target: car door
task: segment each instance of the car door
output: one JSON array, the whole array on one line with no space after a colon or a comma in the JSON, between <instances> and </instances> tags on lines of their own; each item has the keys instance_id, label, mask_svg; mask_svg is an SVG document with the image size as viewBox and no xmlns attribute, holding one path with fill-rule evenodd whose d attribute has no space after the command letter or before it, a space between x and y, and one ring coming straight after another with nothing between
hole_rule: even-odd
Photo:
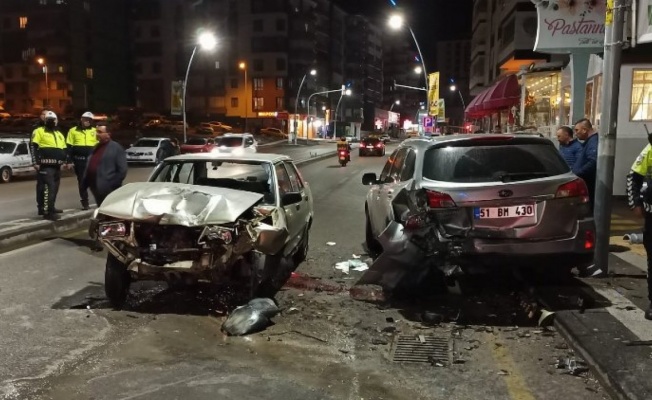
<instances>
[{"instance_id":1,"label":"car door","mask_svg":"<svg viewBox=\"0 0 652 400\"><path fill-rule=\"evenodd\" d=\"M27 172L31 171L32 167L32 162L31 157L29 153L28 146L26 142L22 142L18 144L14 153L14 160L13 164L12 169L17 172Z\"/></svg>"},{"instance_id":2,"label":"car door","mask_svg":"<svg viewBox=\"0 0 652 400\"><path fill-rule=\"evenodd\" d=\"M301 202L289 206L291 213L286 212L288 226L292 226L293 231L297 233L290 238L289 249L293 249L300 244L311 216L312 204L311 194L309 188L303 181L296 167L293 163L286 161L283 164L287 172L292 192L301 194Z\"/></svg>"},{"instance_id":3,"label":"car door","mask_svg":"<svg viewBox=\"0 0 652 400\"><path fill-rule=\"evenodd\" d=\"M289 234L288 245L286 247L286 251L293 249L296 245L297 241L297 237L301 228L300 218L301 210L301 203L299 203L284 205L282 201L285 194L293 192L293 189L289 174L286 169L282 162L275 164L275 171L277 186L279 203L285 215L286 225Z\"/></svg>"},{"instance_id":4,"label":"car door","mask_svg":"<svg viewBox=\"0 0 652 400\"><path fill-rule=\"evenodd\" d=\"M376 217L377 226L379 229L375 234L380 234L389 224L394 218L393 208L392 203L396 194L402 185L401 178L401 174L409 148L403 148L397 150L392 156L392 160L391 167L388 174L382 179L377 198L377 207L378 214Z\"/></svg>"},{"instance_id":5,"label":"car door","mask_svg":"<svg viewBox=\"0 0 652 400\"><path fill-rule=\"evenodd\" d=\"M378 179L378 183L371 186L367 197L368 213L372 231L376 236L384 229L385 225L383 224L384 218L382 210L382 204L380 200L381 191L383 187L383 183L387 180L391 171L394 161L399 150L397 149L389 157Z\"/></svg>"}]
</instances>

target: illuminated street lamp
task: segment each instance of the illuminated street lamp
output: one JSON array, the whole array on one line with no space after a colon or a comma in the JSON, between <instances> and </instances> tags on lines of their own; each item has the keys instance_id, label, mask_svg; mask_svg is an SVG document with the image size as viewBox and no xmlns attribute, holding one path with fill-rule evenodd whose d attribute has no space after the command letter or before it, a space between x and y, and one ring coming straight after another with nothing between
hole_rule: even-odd
<instances>
[{"instance_id":1,"label":"illuminated street lamp","mask_svg":"<svg viewBox=\"0 0 652 400\"><path fill-rule=\"evenodd\" d=\"M456 86L453 82L453 84L451 84L449 88L451 92L453 92L457 91L461 100L464 109L466 108L465 104L461 91L456 89L458 88Z\"/></svg>"},{"instance_id":2,"label":"illuminated street lamp","mask_svg":"<svg viewBox=\"0 0 652 400\"><path fill-rule=\"evenodd\" d=\"M298 89L297 94L295 101L295 108L294 129L294 144L296 144L298 128L298 104L299 100L300 92L308 74L307 72L303 77L301 81L300 85ZM317 72L315 69L311 69L308 73L312 76L315 76ZM291 138L289 134L288 136L288 140L290 143L292 139ZM307 140L307 136L306 134L306 138Z\"/></svg>"},{"instance_id":3,"label":"illuminated street lamp","mask_svg":"<svg viewBox=\"0 0 652 400\"><path fill-rule=\"evenodd\" d=\"M247 64L243 61L239 63L239 69L244 71L244 86L245 96L244 100L245 108L245 117L244 132L247 132L248 122L248 89L247 68Z\"/></svg>"},{"instance_id":4,"label":"illuminated street lamp","mask_svg":"<svg viewBox=\"0 0 652 400\"><path fill-rule=\"evenodd\" d=\"M45 76L46 96L46 100L45 105L49 107L49 93L48 72L48 68L44 58L43 59L42 57L37 59L37 63L42 66L43 71Z\"/></svg>"},{"instance_id":5,"label":"illuminated street lamp","mask_svg":"<svg viewBox=\"0 0 652 400\"><path fill-rule=\"evenodd\" d=\"M217 44L217 40L214 34L207 32L203 32L197 39L197 44L194 48L190 58L188 64L183 85L182 102L183 124L184 144L187 139L186 105L186 95L188 78L191 65L198 47L200 47L202 50L211 51L215 48Z\"/></svg>"},{"instance_id":6,"label":"illuminated street lamp","mask_svg":"<svg viewBox=\"0 0 652 400\"><path fill-rule=\"evenodd\" d=\"M391 106L389 111L392 111L394 106L396 105L400 105L400 100L396 100Z\"/></svg>"},{"instance_id":7,"label":"illuminated street lamp","mask_svg":"<svg viewBox=\"0 0 652 400\"><path fill-rule=\"evenodd\" d=\"M422 66L422 70L419 74L423 71L425 86L426 90L429 90L427 70L424 59L422 55L420 47L412 28L408 26L408 29L411 34L417 49ZM394 30L398 30L402 28L405 23L403 16L399 14L394 14L389 17L388 23L389 27ZM430 110L429 103L429 99L426 93L426 100L427 110Z\"/></svg>"},{"instance_id":8,"label":"illuminated street lamp","mask_svg":"<svg viewBox=\"0 0 652 400\"><path fill-rule=\"evenodd\" d=\"M422 67L418 66L414 68L414 70L415 74L420 75L423 71Z\"/></svg>"},{"instance_id":9,"label":"illuminated street lamp","mask_svg":"<svg viewBox=\"0 0 652 400\"><path fill-rule=\"evenodd\" d=\"M334 120L333 138L335 138L337 133L336 126L337 128L337 121L338 115L337 115L339 107L343 97L346 95L347 96L351 96L353 92L349 89L345 90L345 86L343 84L341 91L341 95L336 106L336 108L334 112L334 115L333 122Z\"/></svg>"}]
</instances>

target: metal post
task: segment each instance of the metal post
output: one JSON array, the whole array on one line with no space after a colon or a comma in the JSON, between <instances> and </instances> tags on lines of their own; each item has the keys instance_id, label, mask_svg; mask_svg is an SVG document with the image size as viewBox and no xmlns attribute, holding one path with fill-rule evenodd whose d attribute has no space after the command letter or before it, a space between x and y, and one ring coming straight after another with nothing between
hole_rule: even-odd
<instances>
[{"instance_id":1,"label":"metal post","mask_svg":"<svg viewBox=\"0 0 652 400\"><path fill-rule=\"evenodd\" d=\"M594 212L596 229L596 237L594 258L595 266L595 272L600 272L605 275L608 273L609 245L615 160L616 148L618 102L620 87L621 65L621 56L624 39L624 23L628 0L615 0L613 10L608 10L607 21L605 27L604 61L602 97L603 101L601 108L601 131L599 141L597 165L596 187ZM613 11L613 20L609 19L611 11Z\"/></svg>"},{"instance_id":2,"label":"metal post","mask_svg":"<svg viewBox=\"0 0 652 400\"><path fill-rule=\"evenodd\" d=\"M46 88L46 103L48 107L50 105L49 100L49 89L48 74L48 70L47 65L44 65L45 82Z\"/></svg>"},{"instance_id":3,"label":"metal post","mask_svg":"<svg viewBox=\"0 0 652 400\"><path fill-rule=\"evenodd\" d=\"M334 120L333 118L334 123L334 127L333 138L335 138L337 134L337 125L338 109L342 99L344 95L344 89L342 89L342 92L337 104L336 107L334 114Z\"/></svg>"},{"instance_id":4,"label":"metal post","mask_svg":"<svg viewBox=\"0 0 652 400\"><path fill-rule=\"evenodd\" d=\"M183 128L184 144L187 140L186 105L186 95L188 78L191 65L197 49L197 46L195 46L191 55L187 68L185 78L183 83L182 104L183 124Z\"/></svg>"},{"instance_id":5,"label":"metal post","mask_svg":"<svg viewBox=\"0 0 652 400\"><path fill-rule=\"evenodd\" d=\"M304 74L299 87L297 93L295 101L295 108L294 129L294 137L293 135L295 145L297 144L298 128L298 105L300 92L307 76L307 74ZM291 140L290 138L289 136L289 140Z\"/></svg>"},{"instance_id":6,"label":"metal post","mask_svg":"<svg viewBox=\"0 0 652 400\"><path fill-rule=\"evenodd\" d=\"M411 27L410 26L409 30L416 45L421 62L424 76L425 88L428 92L429 90L429 86L427 69L426 68L424 59L422 55L421 50L415 35ZM427 93L426 96L426 110L428 114L430 111L429 97L429 93ZM434 100L437 101L437 99Z\"/></svg>"},{"instance_id":7,"label":"metal post","mask_svg":"<svg viewBox=\"0 0 652 400\"><path fill-rule=\"evenodd\" d=\"M245 116L244 133L248 132L248 105L249 107L248 98L248 85L247 70L247 66L245 66L244 71L244 76L245 104Z\"/></svg>"}]
</instances>

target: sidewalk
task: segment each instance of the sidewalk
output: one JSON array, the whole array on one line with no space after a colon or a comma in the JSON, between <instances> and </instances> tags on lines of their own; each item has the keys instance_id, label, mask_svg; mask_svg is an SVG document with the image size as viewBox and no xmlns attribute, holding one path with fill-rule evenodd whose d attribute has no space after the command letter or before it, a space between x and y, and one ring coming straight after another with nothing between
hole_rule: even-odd
<instances>
[{"instance_id":1,"label":"sidewalk","mask_svg":"<svg viewBox=\"0 0 652 400\"><path fill-rule=\"evenodd\" d=\"M33 182L21 182L20 189L29 192L19 194L28 196L29 201L21 199L14 207L25 207L24 216L8 220L0 221L0 250L27 242L45 238L63 232L85 228L94 210L84 211L74 208L78 202L77 185L74 176L66 179L62 179L58 204L64 211L59 221L54 222L44 220L36 215L33 203ZM277 143L261 146L259 153L275 153L287 155L300 165L317 161L336 155L335 145L315 142L304 144L291 145L284 141L284 143ZM146 180L150 170L131 166L126 182L137 182ZM15 186L13 191L4 192L5 201L11 202L10 194L15 194L19 192ZM23 184L28 184L27 188L22 188Z\"/></svg>"}]
</instances>

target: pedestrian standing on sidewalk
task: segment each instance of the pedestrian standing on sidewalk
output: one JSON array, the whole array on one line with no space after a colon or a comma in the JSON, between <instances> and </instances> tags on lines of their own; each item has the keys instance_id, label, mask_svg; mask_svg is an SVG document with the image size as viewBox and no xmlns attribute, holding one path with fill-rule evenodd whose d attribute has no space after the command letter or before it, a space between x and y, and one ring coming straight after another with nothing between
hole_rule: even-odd
<instances>
[{"instance_id":1,"label":"pedestrian standing on sidewalk","mask_svg":"<svg viewBox=\"0 0 652 400\"><path fill-rule=\"evenodd\" d=\"M645 313L645 318L652 321L652 264L651 260L652 252L652 135L648 135L648 140L650 144L646 145L633 164L630 172L627 176L626 187L629 207L632 209L635 215L644 218L643 237L643 242L646 252L648 269L647 274L648 298L651 303ZM643 183L647 183L647 189L643 191Z\"/></svg>"},{"instance_id":2,"label":"pedestrian standing on sidewalk","mask_svg":"<svg viewBox=\"0 0 652 400\"><path fill-rule=\"evenodd\" d=\"M32 158L32 162L37 173L37 179L36 192L38 212L44 219L53 220L58 219L57 213L63 212L55 208L55 204L60 182L61 170L61 166L65 164L67 160L67 155L65 137L57 128L57 117L55 113L48 110L45 114L44 126L34 130L30 143Z\"/></svg>"},{"instance_id":3,"label":"pedestrian standing on sidewalk","mask_svg":"<svg viewBox=\"0 0 652 400\"><path fill-rule=\"evenodd\" d=\"M81 116L79 125L72 127L68 132L66 141L69 155L69 160L73 160L74 170L77 179L81 205L83 210L89 210L89 205L88 190L84 189L82 182L89 157L98 142L96 130L92 125L94 115L90 112L86 112Z\"/></svg>"},{"instance_id":4,"label":"pedestrian standing on sidewalk","mask_svg":"<svg viewBox=\"0 0 652 400\"><path fill-rule=\"evenodd\" d=\"M596 175L597 167L598 138L599 136L588 119L581 119L575 123L575 134L578 140L583 141L582 148L575 163L572 168L573 173L584 180L588 188L591 211L593 211L595 196Z\"/></svg>"},{"instance_id":5,"label":"pedestrian standing on sidewalk","mask_svg":"<svg viewBox=\"0 0 652 400\"><path fill-rule=\"evenodd\" d=\"M577 140L573 136L573 131L570 127L566 126L560 126L556 132L556 136L558 140L559 144L559 151L562 157L571 168L573 167L582 149L582 144Z\"/></svg>"},{"instance_id":6,"label":"pedestrian standing on sidewalk","mask_svg":"<svg viewBox=\"0 0 652 400\"><path fill-rule=\"evenodd\" d=\"M112 140L109 128L106 123L99 123L96 129L98 143L91 153L89 157L82 184L83 189L90 189L96 201L98 207L102 204L105 198L113 191L121 186L126 176L128 167L127 166L126 154L122 146L116 142Z\"/></svg>"}]
</instances>

